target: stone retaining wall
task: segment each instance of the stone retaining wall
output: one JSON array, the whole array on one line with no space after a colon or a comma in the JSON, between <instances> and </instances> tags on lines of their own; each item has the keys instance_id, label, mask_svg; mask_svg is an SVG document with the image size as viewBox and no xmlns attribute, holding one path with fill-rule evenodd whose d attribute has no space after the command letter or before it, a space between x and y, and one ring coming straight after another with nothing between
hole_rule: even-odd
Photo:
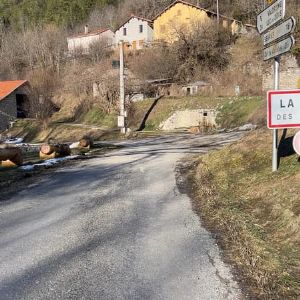
<instances>
[{"instance_id":1,"label":"stone retaining wall","mask_svg":"<svg viewBox=\"0 0 300 300\"><path fill-rule=\"evenodd\" d=\"M189 128L198 126L200 127L205 126L212 127L216 127L216 123L215 121L216 115L216 111L212 109L199 109L197 110L193 110L177 111L170 117L165 121L160 124L159 128L162 130L169 131L179 129Z\"/></svg>"},{"instance_id":2,"label":"stone retaining wall","mask_svg":"<svg viewBox=\"0 0 300 300\"><path fill-rule=\"evenodd\" d=\"M298 65L296 58L292 55L286 55L281 58L280 82L280 89L293 89L300 88L300 68ZM265 70L263 70L263 90L265 91L274 89L274 60L273 60L265 64Z\"/></svg>"}]
</instances>

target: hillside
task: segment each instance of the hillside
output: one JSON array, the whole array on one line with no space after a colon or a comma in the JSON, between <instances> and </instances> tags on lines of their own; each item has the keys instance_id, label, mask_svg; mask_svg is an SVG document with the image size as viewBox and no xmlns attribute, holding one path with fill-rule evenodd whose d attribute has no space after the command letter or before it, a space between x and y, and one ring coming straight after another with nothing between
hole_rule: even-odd
<instances>
[{"instance_id":1,"label":"hillside","mask_svg":"<svg viewBox=\"0 0 300 300\"><path fill-rule=\"evenodd\" d=\"M92 9L98 6L102 6L112 4L116 4L119 0L45 0L0 0L0 17L6 26L19 27L23 25L36 25L44 23L54 23L63 26L74 26L87 18Z\"/></svg>"},{"instance_id":2,"label":"hillside","mask_svg":"<svg viewBox=\"0 0 300 300\"><path fill-rule=\"evenodd\" d=\"M131 14L135 14L143 17L152 18L160 12L162 7L166 7L174 1L172 0L0 0L0 17L6 27L11 27L19 29L23 29L24 27L40 25L52 23L73 29L80 24L88 21L91 23L98 22L98 26L115 26L127 18ZM220 13L237 19L247 23L255 23L256 14L263 8L261 0L248 1L228 0L219 2L219 7ZM217 11L216 1L202 0L184 0L193 4L198 4L202 7L213 11ZM288 1L289 10L294 12L298 18L299 14L299 8L297 5L297 0ZM112 13L116 18L113 22L110 22Z\"/></svg>"}]
</instances>

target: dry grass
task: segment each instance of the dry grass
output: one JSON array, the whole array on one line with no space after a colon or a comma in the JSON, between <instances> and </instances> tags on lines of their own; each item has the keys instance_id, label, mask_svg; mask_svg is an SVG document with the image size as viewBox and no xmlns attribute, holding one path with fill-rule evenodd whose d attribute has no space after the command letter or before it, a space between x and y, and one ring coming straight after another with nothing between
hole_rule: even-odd
<instances>
[{"instance_id":1,"label":"dry grass","mask_svg":"<svg viewBox=\"0 0 300 300\"><path fill-rule=\"evenodd\" d=\"M295 155L282 159L280 170L277 174L271 173L271 132L266 130L260 130L250 134L241 141L233 145L211 153L201 158L195 173L196 195L197 200L195 206L209 227L220 234L220 239L228 256L237 267L246 280L252 291L259 299L299 299L300 295L300 196L300 165Z\"/></svg>"},{"instance_id":2,"label":"dry grass","mask_svg":"<svg viewBox=\"0 0 300 300\"><path fill-rule=\"evenodd\" d=\"M12 129L10 129L9 134L14 137L21 137L25 138L25 142L41 143L46 141L51 138L60 142L74 142L79 140L84 136L91 136L95 140L107 140L111 139L120 138L119 131L113 128L109 129L95 126L91 125L82 125L78 124L66 123L50 123L47 129L42 129L40 124L35 120L27 119L22 120L18 120Z\"/></svg>"},{"instance_id":3,"label":"dry grass","mask_svg":"<svg viewBox=\"0 0 300 300\"><path fill-rule=\"evenodd\" d=\"M234 101L243 101L245 97L229 97L199 96L201 95L193 97L167 97L160 99L155 107L151 113L146 123L146 130L158 130L160 123L165 120L172 115L176 111L192 109L217 109L230 103L237 103ZM150 107L154 101L149 99L144 101L138 102L133 104L129 118L130 127L134 128L138 128L141 121L142 121L143 117L146 112ZM251 99L256 103L261 102L261 100L256 98L248 97L245 101ZM243 106L244 102L238 102ZM253 111L248 110L248 113L252 113ZM255 108L258 106L256 104Z\"/></svg>"}]
</instances>

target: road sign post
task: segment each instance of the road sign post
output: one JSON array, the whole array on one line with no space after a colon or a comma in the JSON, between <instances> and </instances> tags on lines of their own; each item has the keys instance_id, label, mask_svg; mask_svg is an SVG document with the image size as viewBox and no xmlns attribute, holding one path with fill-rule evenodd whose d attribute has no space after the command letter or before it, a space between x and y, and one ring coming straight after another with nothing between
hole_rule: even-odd
<instances>
[{"instance_id":1,"label":"road sign post","mask_svg":"<svg viewBox=\"0 0 300 300\"><path fill-rule=\"evenodd\" d=\"M273 131L273 142L272 161L272 171L275 172L278 170L278 131L279 130L275 129ZM277 57L274 62L274 88L275 90L279 90L280 74L280 59L281 58Z\"/></svg>"},{"instance_id":2,"label":"road sign post","mask_svg":"<svg viewBox=\"0 0 300 300\"><path fill-rule=\"evenodd\" d=\"M296 21L294 17L292 17L282 22L285 16L286 0L280 0L275 1L271 0L268 0L269 6L262 11L257 17L257 29L260 34L263 34L263 46L266 47L263 51L263 58L265 61L274 58L274 91L268 93L268 128L273 129L272 158L272 168L273 172L278 170L278 128L288 128L290 118L296 118L294 112L290 112L295 108L292 107L294 102L292 98L287 101L286 107L284 101L286 101L284 94L279 90L280 76L280 57L281 55L290 51L295 42L294 37L288 35L294 31L296 25ZM273 98L276 99L274 95L281 95L279 111L276 110L279 104L273 103ZM299 128L300 126L300 95L298 105L299 103L299 112L296 113L299 115Z\"/></svg>"}]
</instances>

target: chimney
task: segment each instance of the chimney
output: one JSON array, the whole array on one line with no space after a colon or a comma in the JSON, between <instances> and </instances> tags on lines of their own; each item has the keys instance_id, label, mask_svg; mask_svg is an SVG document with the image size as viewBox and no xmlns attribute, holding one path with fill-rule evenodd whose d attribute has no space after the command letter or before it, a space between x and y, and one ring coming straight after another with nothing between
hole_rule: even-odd
<instances>
[{"instance_id":1,"label":"chimney","mask_svg":"<svg viewBox=\"0 0 300 300\"><path fill-rule=\"evenodd\" d=\"M89 26L87 25L85 25L84 29L84 33L87 34L89 33Z\"/></svg>"}]
</instances>

